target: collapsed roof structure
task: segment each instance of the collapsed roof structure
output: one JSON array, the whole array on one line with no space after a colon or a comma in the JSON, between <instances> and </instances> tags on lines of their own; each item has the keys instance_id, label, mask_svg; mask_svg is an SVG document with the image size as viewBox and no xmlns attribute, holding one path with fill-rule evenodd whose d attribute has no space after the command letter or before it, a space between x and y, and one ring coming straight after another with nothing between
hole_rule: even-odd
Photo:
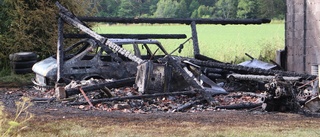
<instances>
[{"instance_id":1,"label":"collapsed roof structure","mask_svg":"<svg viewBox=\"0 0 320 137\"><path fill-rule=\"evenodd\" d=\"M199 54L199 50L196 28L196 24L254 24L269 23L271 20L263 19L235 20L190 19L129 19L88 17L78 18L64 7L57 2L56 4L60 10L59 27L58 25L59 32L57 58L56 96L59 100L80 93L86 98L86 102L70 102L69 104L77 105L82 104L90 104L90 106L103 102L136 99L152 98L165 96L188 95L192 95L193 98L188 102L176 108L180 111L190 107L195 104L204 102L210 106L217 108L228 108L219 104L215 97L219 95L225 95L237 91L256 92L260 94L253 94L259 97L260 102L249 105L249 107L255 107L259 106L268 111L307 111L316 112L320 110L318 93L317 76L307 74L303 74L275 69L275 65L268 65L255 59L238 65L220 62L208 57ZM124 23L173 23L190 24L192 31L192 38L194 46L194 58L178 57L167 53L157 59L152 59L157 51L152 54L149 59L143 59L136 54L135 55L107 37L113 35L100 35L89 28L83 21L96 21ZM63 40L64 36L73 37L89 37L98 42L100 47L106 49L110 49L112 53L116 53L129 59L133 62L137 64L137 70L135 76L111 81L105 81L97 83L68 85L67 87L64 82L64 57ZM114 97L110 92L109 88L116 88L133 85L134 83L139 94L135 95L119 97L119 96ZM81 30L86 34L76 35L63 35L63 23L67 23ZM85 95L92 91L102 90L109 96L106 98L90 99ZM171 36L165 35L161 36L168 38L169 37L182 38L183 35L176 34ZM144 35L126 35L126 37L132 37L144 38L148 36ZM248 105L241 104L242 108L248 108ZM161 35L149 35L152 37L160 37Z\"/></svg>"}]
</instances>

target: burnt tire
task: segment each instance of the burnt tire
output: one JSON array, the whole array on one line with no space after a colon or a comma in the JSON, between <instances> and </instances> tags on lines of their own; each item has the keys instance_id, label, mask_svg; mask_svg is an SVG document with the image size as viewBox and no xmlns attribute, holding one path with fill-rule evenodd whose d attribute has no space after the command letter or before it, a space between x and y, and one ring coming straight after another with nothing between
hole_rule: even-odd
<instances>
[{"instance_id":1,"label":"burnt tire","mask_svg":"<svg viewBox=\"0 0 320 137\"><path fill-rule=\"evenodd\" d=\"M33 61L19 62L15 62L11 61L10 64L11 65L13 69L21 69L32 68L32 66L38 61L35 60Z\"/></svg>"},{"instance_id":2,"label":"burnt tire","mask_svg":"<svg viewBox=\"0 0 320 137\"><path fill-rule=\"evenodd\" d=\"M26 68L22 69L13 69L13 72L16 74L23 74L32 73L32 69L30 68Z\"/></svg>"},{"instance_id":3,"label":"burnt tire","mask_svg":"<svg viewBox=\"0 0 320 137\"><path fill-rule=\"evenodd\" d=\"M36 61L37 59L37 54L36 54L33 52L17 52L19 53L14 53L9 55L10 62L11 61L17 62L32 61Z\"/></svg>"}]
</instances>

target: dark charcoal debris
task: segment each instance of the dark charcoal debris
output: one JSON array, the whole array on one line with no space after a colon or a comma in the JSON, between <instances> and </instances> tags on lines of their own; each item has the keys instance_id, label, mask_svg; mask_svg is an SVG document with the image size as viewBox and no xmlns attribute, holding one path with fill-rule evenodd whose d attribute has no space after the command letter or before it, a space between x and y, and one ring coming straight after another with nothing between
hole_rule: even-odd
<instances>
[{"instance_id":1,"label":"dark charcoal debris","mask_svg":"<svg viewBox=\"0 0 320 137\"><path fill-rule=\"evenodd\" d=\"M211 111L221 109L211 105L201 98L197 97L199 95L176 95L174 96L166 96L150 98L136 99L129 99L121 101L108 101L94 104L94 108L90 109L89 105L73 105L68 107L74 107L82 110L101 111L119 111L127 113L140 113L173 112L194 112ZM85 102L84 97L80 94L75 95L69 98L60 101L56 101L52 90L49 90L44 92L40 92L33 89L15 89L13 90L7 91L3 98L14 98L16 98L12 100L18 100L21 96L25 96L31 98L34 103L35 107L41 107L47 108L44 104L49 104L58 107L64 106L68 106L67 103ZM214 98L217 102L216 106L222 106L238 104L245 103L259 103L261 99L255 96L251 96L245 93L239 92L235 92L228 95L223 95L215 96ZM111 94L115 95L118 97L128 97L137 95L141 94L132 87L125 87L123 88L111 89ZM87 96L91 99L97 98L103 91L97 91L88 93ZM8 102L4 105L15 104L12 102ZM10 100L12 99L5 99Z\"/></svg>"}]
</instances>

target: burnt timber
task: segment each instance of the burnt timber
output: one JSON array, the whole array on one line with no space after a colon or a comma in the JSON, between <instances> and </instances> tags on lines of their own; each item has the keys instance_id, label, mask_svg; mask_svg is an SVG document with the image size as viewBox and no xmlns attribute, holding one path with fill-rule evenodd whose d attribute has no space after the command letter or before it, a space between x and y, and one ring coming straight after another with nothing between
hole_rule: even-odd
<instances>
[{"instance_id":1,"label":"burnt timber","mask_svg":"<svg viewBox=\"0 0 320 137\"><path fill-rule=\"evenodd\" d=\"M105 98L101 99L94 99L90 101L94 104L105 102L112 101L121 101L131 99L139 99L150 98L154 98L166 96L183 95L193 95L196 93L192 91L176 91L178 92L162 93L147 94L141 95L136 95L120 97ZM88 102L76 102L72 103L69 103L69 105L79 105L88 104Z\"/></svg>"},{"instance_id":2,"label":"burnt timber","mask_svg":"<svg viewBox=\"0 0 320 137\"><path fill-rule=\"evenodd\" d=\"M81 87L85 92L88 92L101 89L105 87L110 88L117 88L125 86L130 86L134 84L135 80L135 79L133 76L132 78L128 78L119 80L117 80L110 82L101 83L94 85L89 86L85 86ZM80 90L79 88L70 88L72 89L67 89L66 92L67 96L71 96L72 95L77 94L81 91Z\"/></svg>"},{"instance_id":3,"label":"burnt timber","mask_svg":"<svg viewBox=\"0 0 320 137\"><path fill-rule=\"evenodd\" d=\"M314 79L318 76L308 74L304 74L293 72L278 70L268 70L257 68L247 67L238 65L222 63L210 61L203 61L195 59L186 59L193 63L200 66L212 68L218 68L232 71L236 72L240 74L249 74L266 75L274 75L276 74L282 76L289 76L300 77L303 79Z\"/></svg>"},{"instance_id":4,"label":"burnt timber","mask_svg":"<svg viewBox=\"0 0 320 137\"><path fill-rule=\"evenodd\" d=\"M120 38L137 39L184 39L188 37L184 34L100 34L101 36L109 38ZM76 38L80 39L85 38L90 38L91 36L87 34L63 34L64 38Z\"/></svg>"},{"instance_id":5,"label":"burnt timber","mask_svg":"<svg viewBox=\"0 0 320 137\"><path fill-rule=\"evenodd\" d=\"M196 18L198 19L186 18L188 19L180 18L117 18L97 17L79 17L79 20L87 22L102 22L115 23L134 24L142 23L159 24L185 24L190 25L193 21L197 24L212 24L231 25L248 25L269 23L272 21L269 19L202 19Z\"/></svg>"}]
</instances>

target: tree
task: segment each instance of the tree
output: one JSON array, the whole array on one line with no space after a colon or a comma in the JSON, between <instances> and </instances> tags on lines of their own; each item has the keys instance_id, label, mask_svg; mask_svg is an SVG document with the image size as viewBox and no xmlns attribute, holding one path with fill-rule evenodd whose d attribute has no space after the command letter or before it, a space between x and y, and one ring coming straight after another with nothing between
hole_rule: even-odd
<instances>
[{"instance_id":1,"label":"tree","mask_svg":"<svg viewBox=\"0 0 320 137\"><path fill-rule=\"evenodd\" d=\"M141 4L142 6L140 12L141 17L151 17L156 10L157 8L156 4L157 5L158 0L142 0L142 4Z\"/></svg>"},{"instance_id":2,"label":"tree","mask_svg":"<svg viewBox=\"0 0 320 137\"><path fill-rule=\"evenodd\" d=\"M12 53L24 51L32 51L38 53L42 59L43 58L50 56L54 54L56 50L57 36L57 17L58 13L57 9L55 5L56 0L30 0L26 1L16 0L5 0L1 1L7 8L7 16L5 20L11 20L7 27L8 29L7 31L1 34L0 41L0 60L1 62L0 67L8 66L8 55ZM61 4L62 4L68 8L77 15L83 15L91 12L85 12L90 8L86 6L91 4L86 1L70 0L60 0ZM65 25L66 31L75 31L69 26Z\"/></svg>"},{"instance_id":3,"label":"tree","mask_svg":"<svg viewBox=\"0 0 320 137\"><path fill-rule=\"evenodd\" d=\"M203 5L199 6L199 7L197 11L197 17L200 18L208 18L212 17L212 12L213 14L214 8L213 7L205 6L206 5Z\"/></svg>"},{"instance_id":4,"label":"tree","mask_svg":"<svg viewBox=\"0 0 320 137\"><path fill-rule=\"evenodd\" d=\"M157 0L121 0L118 8L119 10L117 15L120 17L147 17L152 15L156 8L151 5L156 5Z\"/></svg>"},{"instance_id":5,"label":"tree","mask_svg":"<svg viewBox=\"0 0 320 137\"><path fill-rule=\"evenodd\" d=\"M199 3L200 5L211 6L211 7L214 6L217 1L218 0L199 0Z\"/></svg>"},{"instance_id":6,"label":"tree","mask_svg":"<svg viewBox=\"0 0 320 137\"><path fill-rule=\"evenodd\" d=\"M123 17L135 17L137 14L137 12L140 7L136 7L135 5L137 4L133 1L129 0L121 0L120 3L119 9L118 12L118 16Z\"/></svg>"},{"instance_id":7,"label":"tree","mask_svg":"<svg viewBox=\"0 0 320 137\"><path fill-rule=\"evenodd\" d=\"M237 13L237 8L238 0L218 0L216 4L215 5L216 8L215 13L215 17L227 19L228 18L235 18Z\"/></svg>"},{"instance_id":8,"label":"tree","mask_svg":"<svg viewBox=\"0 0 320 137\"><path fill-rule=\"evenodd\" d=\"M3 0L0 0L0 21L1 19L0 28L0 38L1 36L1 35L5 33L5 32L9 30L9 25L11 21L11 18L10 20L8 13L9 15L9 8Z\"/></svg>"},{"instance_id":9,"label":"tree","mask_svg":"<svg viewBox=\"0 0 320 137\"><path fill-rule=\"evenodd\" d=\"M273 0L275 1L274 4L275 13L273 17L274 18L283 20L285 18L286 8L286 0Z\"/></svg>"},{"instance_id":10,"label":"tree","mask_svg":"<svg viewBox=\"0 0 320 137\"><path fill-rule=\"evenodd\" d=\"M172 18L177 17L176 13L178 5L178 2L174 0L159 0L159 2L157 4L157 9L154 14L154 17L163 18Z\"/></svg>"},{"instance_id":11,"label":"tree","mask_svg":"<svg viewBox=\"0 0 320 137\"><path fill-rule=\"evenodd\" d=\"M191 18L198 18L198 11L197 11L199 6L201 5L199 4L198 0L192 0L189 6L189 8L188 8L191 13Z\"/></svg>"},{"instance_id":12,"label":"tree","mask_svg":"<svg viewBox=\"0 0 320 137\"><path fill-rule=\"evenodd\" d=\"M257 11L258 6L257 1L247 0L239 0L238 4L237 17L240 18L256 18L258 14Z\"/></svg>"},{"instance_id":13,"label":"tree","mask_svg":"<svg viewBox=\"0 0 320 137\"><path fill-rule=\"evenodd\" d=\"M100 5L98 7L98 16L105 17L116 17L118 12L118 8L120 4L121 3L116 0L101 0L100 3Z\"/></svg>"},{"instance_id":14,"label":"tree","mask_svg":"<svg viewBox=\"0 0 320 137\"><path fill-rule=\"evenodd\" d=\"M189 13L190 13L188 10L186 1L184 0L182 0L178 3L176 13L177 17L182 18L189 18L190 17Z\"/></svg>"},{"instance_id":15,"label":"tree","mask_svg":"<svg viewBox=\"0 0 320 137\"><path fill-rule=\"evenodd\" d=\"M284 19L284 18L286 11L286 4L285 0L259 0L257 1L258 5L258 17L263 18L269 18Z\"/></svg>"}]
</instances>

